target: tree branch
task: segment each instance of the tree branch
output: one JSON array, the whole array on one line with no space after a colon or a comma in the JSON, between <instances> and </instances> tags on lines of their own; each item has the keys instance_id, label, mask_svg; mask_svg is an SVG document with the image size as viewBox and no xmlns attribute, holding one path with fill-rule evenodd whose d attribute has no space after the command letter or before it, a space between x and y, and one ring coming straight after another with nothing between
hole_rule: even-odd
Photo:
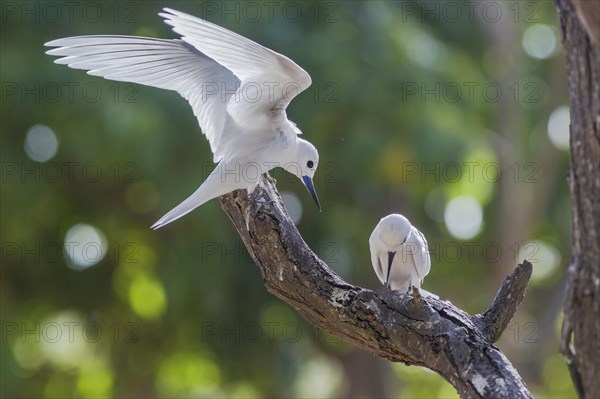
<instances>
[{"instance_id":1,"label":"tree branch","mask_svg":"<svg viewBox=\"0 0 600 399\"><path fill-rule=\"evenodd\" d=\"M447 301L442 301L429 297L418 298L387 289L376 292L349 284L342 279L311 251L302 238L289 217L270 177L263 177L254 193L249 197L244 189L220 197L222 208L230 217L261 273L267 290L294 307L301 315L316 327L364 350L391 361L426 367L440 374L454 386L463 398L532 398L520 376L505 356L486 337L497 337L513 315L521 299L531 271L531 266L528 262L518 267L501 288L490 310L482 316L473 318ZM500 320L493 322L494 315L498 315ZM507 304L507 309L499 309L503 304Z\"/></svg>"},{"instance_id":2,"label":"tree branch","mask_svg":"<svg viewBox=\"0 0 600 399\"><path fill-rule=\"evenodd\" d=\"M568 179L572 200L572 256L566 275L566 288L560 350L567 359L567 364L578 395L583 398L600 398L600 319L598 315L600 311L600 242L600 170L600 31L600 4L596 1L578 1L556 0L562 35L570 96L570 165Z\"/></svg>"},{"instance_id":3,"label":"tree branch","mask_svg":"<svg viewBox=\"0 0 600 399\"><path fill-rule=\"evenodd\" d=\"M596 1L580 0L570 0L571 5L572 5L579 20L583 28L592 41L594 42L596 46L600 46L600 3Z\"/></svg>"},{"instance_id":4,"label":"tree branch","mask_svg":"<svg viewBox=\"0 0 600 399\"><path fill-rule=\"evenodd\" d=\"M525 260L522 264L519 264L512 274L506 277L491 306L483 315L478 314L472 317L473 322L474 322L489 342L496 342L500 337L515 313L524 296L525 289L528 283L532 273L532 267L531 263Z\"/></svg>"}]
</instances>

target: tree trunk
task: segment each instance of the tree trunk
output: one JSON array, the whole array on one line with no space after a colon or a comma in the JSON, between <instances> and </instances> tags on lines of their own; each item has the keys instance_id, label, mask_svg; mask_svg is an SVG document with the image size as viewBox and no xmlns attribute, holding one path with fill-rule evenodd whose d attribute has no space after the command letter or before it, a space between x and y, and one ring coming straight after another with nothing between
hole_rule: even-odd
<instances>
[{"instance_id":1,"label":"tree trunk","mask_svg":"<svg viewBox=\"0 0 600 399\"><path fill-rule=\"evenodd\" d=\"M470 316L449 302L421 296L415 289L411 295L387 289L377 292L352 285L344 281L310 250L287 214L271 178L263 177L254 193L249 197L244 189L220 197L222 207L232 220L263 277L264 283L269 292L293 306L300 314L316 327L366 351L391 361L426 367L440 374L454 386L463 398L532 398L520 376L505 356L493 345L507 325L521 301L532 270L531 264L526 261L517 267L505 281L489 309L481 315Z\"/></svg>"},{"instance_id":2,"label":"tree trunk","mask_svg":"<svg viewBox=\"0 0 600 399\"><path fill-rule=\"evenodd\" d=\"M570 89L571 105L570 111L571 121L569 185L572 197L572 259L568 269L561 342L561 352L566 356L573 381L580 397L591 398L600 398L600 47L600 2L557 0Z\"/></svg>"}]
</instances>

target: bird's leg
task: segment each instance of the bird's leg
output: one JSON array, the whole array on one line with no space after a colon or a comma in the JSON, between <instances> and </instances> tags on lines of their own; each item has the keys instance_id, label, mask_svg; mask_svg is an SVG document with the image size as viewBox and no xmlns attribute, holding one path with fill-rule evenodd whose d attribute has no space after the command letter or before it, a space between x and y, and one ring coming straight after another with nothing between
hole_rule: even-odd
<instances>
[{"instance_id":1,"label":"bird's leg","mask_svg":"<svg viewBox=\"0 0 600 399\"><path fill-rule=\"evenodd\" d=\"M410 280L409 283L408 288L406 293L409 294L411 293L413 287L412 282L412 280Z\"/></svg>"},{"instance_id":2,"label":"bird's leg","mask_svg":"<svg viewBox=\"0 0 600 399\"><path fill-rule=\"evenodd\" d=\"M249 199L253 205L253 215L255 219L260 209L260 208L268 204L271 205L277 202L276 200L268 200L262 195L263 193L255 188L255 189L247 195Z\"/></svg>"},{"instance_id":3,"label":"bird's leg","mask_svg":"<svg viewBox=\"0 0 600 399\"><path fill-rule=\"evenodd\" d=\"M420 302L422 297L421 298L420 290L419 288L411 283L410 286L412 289L412 294L413 298L416 302Z\"/></svg>"}]
</instances>

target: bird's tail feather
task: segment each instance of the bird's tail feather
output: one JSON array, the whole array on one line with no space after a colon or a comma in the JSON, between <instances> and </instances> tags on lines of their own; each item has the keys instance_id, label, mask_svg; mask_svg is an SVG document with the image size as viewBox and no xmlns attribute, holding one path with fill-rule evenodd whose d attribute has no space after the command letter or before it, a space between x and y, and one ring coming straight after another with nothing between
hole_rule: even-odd
<instances>
[{"instance_id":1,"label":"bird's tail feather","mask_svg":"<svg viewBox=\"0 0 600 399\"><path fill-rule=\"evenodd\" d=\"M224 172L224 163L219 163L217 166L205 181L193 194L166 214L150 228L157 229L176 220L212 199L230 192L243 186L245 182L240 182L240 178L238 175Z\"/></svg>"},{"instance_id":2,"label":"bird's tail feather","mask_svg":"<svg viewBox=\"0 0 600 399\"><path fill-rule=\"evenodd\" d=\"M150 227L153 229L157 229L166 225L180 218L206 202L211 199L205 195L204 185L202 185L190 196L166 214Z\"/></svg>"}]
</instances>

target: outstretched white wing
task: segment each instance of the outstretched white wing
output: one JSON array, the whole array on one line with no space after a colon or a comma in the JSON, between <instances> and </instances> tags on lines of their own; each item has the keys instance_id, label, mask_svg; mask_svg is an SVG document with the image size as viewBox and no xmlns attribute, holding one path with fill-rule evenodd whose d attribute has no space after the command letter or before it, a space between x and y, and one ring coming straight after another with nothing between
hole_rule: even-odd
<instances>
[{"instance_id":1,"label":"outstretched white wing","mask_svg":"<svg viewBox=\"0 0 600 399\"><path fill-rule=\"evenodd\" d=\"M57 48L47 51L47 55L62 56L54 62L58 64L65 64L72 68L87 70L90 75L99 76L112 80L130 82L176 91L190 103L202 129L210 144L216 163L223 155L223 132L227 117L226 107L230 98L240 83L239 79L228 69L199 51L193 46L181 40L171 40L129 36L98 35L90 36L69 37L52 41L44 45Z\"/></svg>"},{"instance_id":2,"label":"outstretched white wing","mask_svg":"<svg viewBox=\"0 0 600 399\"><path fill-rule=\"evenodd\" d=\"M179 11L163 8L164 12L159 14L167 23L173 27L173 31L181 35L183 40L230 70L241 80L241 86L235 98L230 99L227 109L235 121L241 126L271 132L273 118L284 116L286 107L295 96L310 86L311 79L308 73L288 58L224 28Z\"/></svg>"},{"instance_id":3,"label":"outstretched white wing","mask_svg":"<svg viewBox=\"0 0 600 399\"><path fill-rule=\"evenodd\" d=\"M431 265L430 256L427 242L423 234L418 229L411 225L411 232L408 241L410 241L411 249L413 260L418 277L421 282L428 273L429 273Z\"/></svg>"}]
</instances>

